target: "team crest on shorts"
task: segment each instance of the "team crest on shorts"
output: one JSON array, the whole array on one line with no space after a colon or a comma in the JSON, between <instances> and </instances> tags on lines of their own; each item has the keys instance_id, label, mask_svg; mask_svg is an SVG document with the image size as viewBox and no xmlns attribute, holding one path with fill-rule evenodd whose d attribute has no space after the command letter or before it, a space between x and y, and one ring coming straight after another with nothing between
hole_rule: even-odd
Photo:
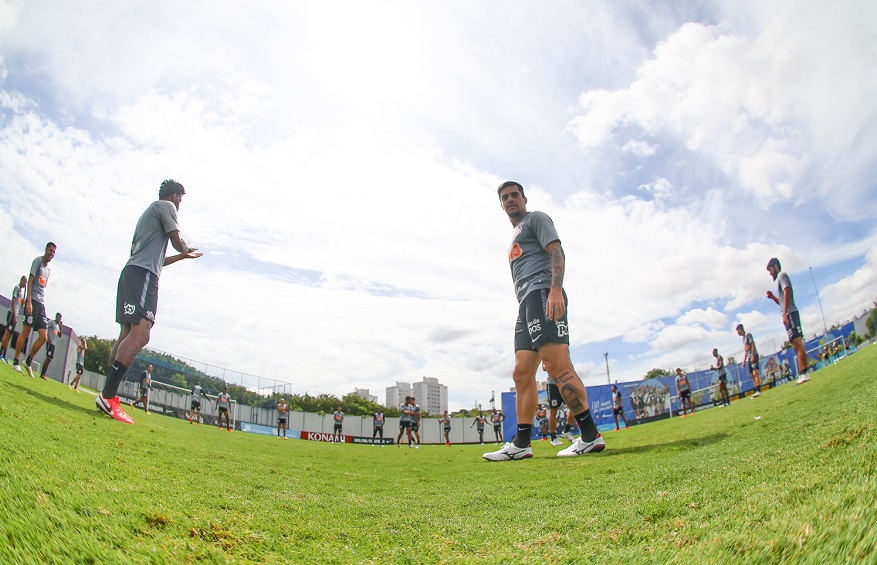
<instances>
[{"instance_id":1,"label":"team crest on shorts","mask_svg":"<svg viewBox=\"0 0 877 565\"><path fill-rule=\"evenodd\" d=\"M125 315L132 315L135 313L136 309L135 305L131 304L125 303L123 307Z\"/></svg>"},{"instance_id":2,"label":"team crest on shorts","mask_svg":"<svg viewBox=\"0 0 877 565\"><path fill-rule=\"evenodd\" d=\"M566 323L562 321L558 321L556 324L557 328L557 333L558 337L563 337L568 336L568 327Z\"/></svg>"}]
</instances>

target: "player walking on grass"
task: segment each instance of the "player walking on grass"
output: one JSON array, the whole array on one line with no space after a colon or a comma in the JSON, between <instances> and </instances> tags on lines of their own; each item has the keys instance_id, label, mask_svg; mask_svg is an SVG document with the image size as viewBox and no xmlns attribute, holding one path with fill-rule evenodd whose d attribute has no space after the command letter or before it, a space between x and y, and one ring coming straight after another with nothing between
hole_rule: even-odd
<instances>
[{"instance_id":1,"label":"player walking on grass","mask_svg":"<svg viewBox=\"0 0 877 565\"><path fill-rule=\"evenodd\" d=\"M723 357L718 352L714 347L712 354L715 359L715 365L710 367L717 372L718 387L722 401L722 406L720 407L730 406L730 400L727 385L727 375Z\"/></svg>"},{"instance_id":2,"label":"player walking on grass","mask_svg":"<svg viewBox=\"0 0 877 565\"><path fill-rule=\"evenodd\" d=\"M483 414L483 412L479 412L479 416L476 416L470 428L475 426L480 439L480 444L483 445L484 443L484 431L485 425L487 418Z\"/></svg>"},{"instance_id":3,"label":"player walking on grass","mask_svg":"<svg viewBox=\"0 0 877 565\"><path fill-rule=\"evenodd\" d=\"M403 434L407 433L409 447L412 445L413 441L411 430L411 407L410 405L411 397L406 395L404 403L400 404L399 410L400 412L399 434L396 441L397 447L401 447L401 441Z\"/></svg>"},{"instance_id":4,"label":"player walking on grass","mask_svg":"<svg viewBox=\"0 0 877 565\"><path fill-rule=\"evenodd\" d=\"M87 349L87 342L85 338L80 338L77 348L76 366L75 367L76 376L71 381L68 385L69 389L75 390L78 394L79 390L79 385L84 369L84 362L85 352Z\"/></svg>"},{"instance_id":5,"label":"player walking on grass","mask_svg":"<svg viewBox=\"0 0 877 565\"><path fill-rule=\"evenodd\" d=\"M139 389L140 397L131 403L131 408L136 408L136 405L142 403L145 414L150 415L148 402L149 392L152 388L151 381L151 374L153 370L153 366L149 364L146 369L141 373L139 381Z\"/></svg>"},{"instance_id":6,"label":"player walking on grass","mask_svg":"<svg viewBox=\"0 0 877 565\"><path fill-rule=\"evenodd\" d=\"M548 429L548 412L546 408L540 403L537 408L536 419L539 424L540 433L541 437L541 441L547 441Z\"/></svg>"},{"instance_id":7,"label":"player walking on grass","mask_svg":"<svg viewBox=\"0 0 877 565\"><path fill-rule=\"evenodd\" d=\"M26 286L26 292L24 306L25 317L22 331L16 343L13 364L13 368L22 373L19 360L22 351L32 330L37 330L38 337L33 344L27 357L24 367L27 373L33 378L33 372L31 366L33 357L47 340L47 322L44 303L45 289L51 272L47 264L54 258L57 247L54 243L50 242L46 245L44 255L36 257L32 263Z\"/></svg>"},{"instance_id":8,"label":"player walking on grass","mask_svg":"<svg viewBox=\"0 0 877 565\"><path fill-rule=\"evenodd\" d=\"M744 361L742 365L747 366L752 376L754 389L753 399L761 395L761 386L759 366L759 356L755 342L752 334L745 331L743 324L739 324L736 328L737 334L743 338L744 350Z\"/></svg>"},{"instance_id":9,"label":"player walking on grass","mask_svg":"<svg viewBox=\"0 0 877 565\"><path fill-rule=\"evenodd\" d=\"M334 424L333 437L333 442L337 444L343 443L343 437L342 433L344 417L344 413L341 406L339 405L333 415Z\"/></svg>"},{"instance_id":10,"label":"player walking on grass","mask_svg":"<svg viewBox=\"0 0 877 565\"><path fill-rule=\"evenodd\" d=\"M26 294L27 281L27 277L22 276L18 285L15 286L10 297L10 308L7 314L6 324L4 327L2 339L0 342L0 360L8 363L6 355L10 340L13 340L13 348L16 341L15 337L18 322L24 317L24 302Z\"/></svg>"},{"instance_id":11,"label":"player walking on grass","mask_svg":"<svg viewBox=\"0 0 877 565\"><path fill-rule=\"evenodd\" d=\"M380 434L380 443L381 447L384 447L384 432L383 434L384 428L385 420L383 412L379 410L373 414L373 432L372 445L374 445L376 436Z\"/></svg>"},{"instance_id":12,"label":"player walking on grass","mask_svg":"<svg viewBox=\"0 0 877 565\"><path fill-rule=\"evenodd\" d=\"M281 398L277 406L278 417L277 432L277 437L280 438L281 428L283 431L283 439L287 441L287 423L289 407L285 402L285 399Z\"/></svg>"},{"instance_id":13,"label":"player walking on grass","mask_svg":"<svg viewBox=\"0 0 877 565\"><path fill-rule=\"evenodd\" d=\"M807 356L803 340L803 332L799 312L795 304L793 291L789 276L781 270L781 264L777 258L771 258L766 268L777 283L777 294L775 295L768 289L766 296L781 307L783 323L787 333L788 340L791 344L796 354L799 371L796 385L802 384L809 381Z\"/></svg>"},{"instance_id":14,"label":"player walking on grass","mask_svg":"<svg viewBox=\"0 0 877 565\"><path fill-rule=\"evenodd\" d=\"M451 419L446 409L443 413L443 415L438 418L440 426L442 426L446 446L451 446L449 435L451 431Z\"/></svg>"},{"instance_id":15,"label":"player walking on grass","mask_svg":"<svg viewBox=\"0 0 877 565\"><path fill-rule=\"evenodd\" d=\"M222 429L222 425L223 417L225 420L227 432L232 432L230 424L230 405L231 401L230 396L227 392L227 388L223 386L222 392L217 395L213 403L218 407L218 421L220 432Z\"/></svg>"},{"instance_id":16,"label":"player walking on grass","mask_svg":"<svg viewBox=\"0 0 877 565\"><path fill-rule=\"evenodd\" d=\"M691 387L687 375L683 374L681 368L676 368L675 372L676 374L675 381L678 395L682 405L682 413L681 417L684 418L686 414L686 402L692 415L694 411L691 398Z\"/></svg>"},{"instance_id":17,"label":"player walking on grass","mask_svg":"<svg viewBox=\"0 0 877 565\"><path fill-rule=\"evenodd\" d=\"M630 426L624 414L622 394L614 384L612 387L612 398L613 414L616 426L615 427L615 431L619 431L619 415L625 424L626 429L630 427Z\"/></svg>"},{"instance_id":18,"label":"player walking on grass","mask_svg":"<svg viewBox=\"0 0 877 565\"><path fill-rule=\"evenodd\" d=\"M196 424L200 425L202 419L201 416L201 399L207 397L207 393L201 386L200 382L196 382L196 385L192 388L191 395L190 411L188 419L191 425L193 422L193 416L196 412L197 414Z\"/></svg>"},{"instance_id":19,"label":"player walking on grass","mask_svg":"<svg viewBox=\"0 0 877 565\"><path fill-rule=\"evenodd\" d=\"M411 430L415 438L416 442L415 448L419 449L421 442L420 428L422 421L422 408L416 403L416 399L412 396L410 399L411 406L410 410L411 414Z\"/></svg>"},{"instance_id":20,"label":"player walking on grass","mask_svg":"<svg viewBox=\"0 0 877 565\"><path fill-rule=\"evenodd\" d=\"M120 275L117 292L116 321L120 326L120 335L112 348L109 358L109 367L103 391L96 396L96 405L99 410L122 422L133 424L133 419L122 410L117 394L128 368L142 348L148 344L157 313L158 297L158 281L163 267L184 259L193 259L201 256L196 247L186 243L181 236L177 220L177 215L185 190L182 184L168 178L160 185L159 198L144 211L137 223L132 241L130 257ZM179 253L169 257L165 256L168 240Z\"/></svg>"},{"instance_id":21,"label":"player walking on grass","mask_svg":"<svg viewBox=\"0 0 877 565\"><path fill-rule=\"evenodd\" d=\"M55 350L55 339L60 337L63 329L62 316L60 313L56 313L55 319L48 321L46 332L47 336L46 349L46 356L42 365L41 370L40 378L47 381L46 372L54 356Z\"/></svg>"},{"instance_id":22,"label":"player walking on grass","mask_svg":"<svg viewBox=\"0 0 877 565\"><path fill-rule=\"evenodd\" d=\"M502 207L514 228L513 239L508 256L519 308L514 337L515 363L513 377L517 393L516 399L517 429L514 439L495 452L484 453L483 458L490 461L517 460L532 457L530 438L538 397L535 377L540 361L559 388L566 404L572 410L582 435L569 447L557 453L558 456L575 456L604 450L605 445L588 408L587 393L571 362L567 316L567 298L563 288L565 259L559 236L551 219L543 212L527 212L527 202L522 185L513 181L506 181L497 190Z\"/></svg>"},{"instance_id":23,"label":"player walking on grass","mask_svg":"<svg viewBox=\"0 0 877 565\"><path fill-rule=\"evenodd\" d=\"M496 409L492 409L491 417L491 421L493 425L493 430L495 435L495 439L496 443L502 442L502 423L505 419L505 415L501 412L497 412Z\"/></svg>"}]
</instances>

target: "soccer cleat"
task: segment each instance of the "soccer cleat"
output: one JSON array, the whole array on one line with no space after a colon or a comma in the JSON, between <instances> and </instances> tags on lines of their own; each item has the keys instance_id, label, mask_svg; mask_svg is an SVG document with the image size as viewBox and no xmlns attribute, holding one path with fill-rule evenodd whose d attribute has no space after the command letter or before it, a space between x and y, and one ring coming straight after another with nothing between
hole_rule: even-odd
<instances>
[{"instance_id":1,"label":"soccer cleat","mask_svg":"<svg viewBox=\"0 0 877 565\"><path fill-rule=\"evenodd\" d=\"M146 416L147 415L151 415L152 414L148 411L145 411Z\"/></svg>"},{"instance_id":2,"label":"soccer cleat","mask_svg":"<svg viewBox=\"0 0 877 565\"><path fill-rule=\"evenodd\" d=\"M566 457L582 455L588 453L595 453L603 451L605 448L605 443L601 435L598 435L592 442L586 442L579 438L570 446L565 449L558 452L557 457Z\"/></svg>"},{"instance_id":3,"label":"soccer cleat","mask_svg":"<svg viewBox=\"0 0 877 565\"><path fill-rule=\"evenodd\" d=\"M31 378L35 378L34 374L30 365L25 363L24 366L26 372Z\"/></svg>"},{"instance_id":4,"label":"soccer cleat","mask_svg":"<svg viewBox=\"0 0 877 565\"><path fill-rule=\"evenodd\" d=\"M133 419L122 410L118 396L108 400L103 397L101 393L96 396L96 405L99 410L119 421L130 424L134 424Z\"/></svg>"},{"instance_id":5,"label":"soccer cleat","mask_svg":"<svg viewBox=\"0 0 877 565\"><path fill-rule=\"evenodd\" d=\"M617 427L612 431L616 431L616 432L620 430L620 429L621 428Z\"/></svg>"},{"instance_id":6,"label":"soccer cleat","mask_svg":"<svg viewBox=\"0 0 877 565\"><path fill-rule=\"evenodd\" d=\"M533 456L532 448L530 445L526 448L519 448L509 441L499 450L492 452L484 453L482 456L485 460L494 461L522 460Z\"/></svg>"},{"instance_id":7,"label":"soccer cleat","mask_svg":"<svg viewBox=\"0 0 877 565\"><path fill-rule=\"evenodd\" d=\"M541 441L548 441L548 438L547 437L543 437L542 436Z\"/></svg>"},{"instance_id":8,"label":"soccer cleat","mask_svg":"<svg viewBox=\"0 0 877 565\"><path fill-rule=\"evenodd\" d=\"M575 441L576 438L574 437L570 431L567 431L562 434L562 437L566 439L571 442L571 443Z\"/></svg>"},{"instance_id":9,"label":"soccer cleat","mask_svg":"<svg viewBox=\"0 0 877 565\"><path fill-rule=\"evenodd\" d=\"M810 377L805 373L803 373L795 382L796 386L804 383L809 381Z\"/></svg>"},{"instance_id":10,"label":"soccer cleat","mask_svg":"<svg viewBox=\"0 0 877 565\"><path fill-rule=\"evenodd\" d=\"M40 377L42 380L48 380L46 376L44 375L46 374L41 374Z\"/></svg>"},{"instance_id":11,"label":"soccer cleat","mask_svg":"<svg viewBox=\"0 0 877 565\"><path fill-rule=\"evenodd\" d=\"M17 363L13 363L13 369L19 372L20 373L24 373L23 369L22 371L21 365Z\"/></svg>"},{"instance_id":12,"label":"soccer cleat","mask_svg":"<svg viewBox=\"0 0 877 565\"><path fill-rule=\"evenodd\" d=\"M683 418L687 415L684 413L679 417Z\"/></svg>"},{"instance_id":13,"label":"soccer cleat","mask_svg":"<svg viewBox=\"0 0 877 565\"><path fill-rule=\"evenodd\" d=\"M563 443L560 439L556 438L554 438L550 440L550 444L553 446L558 446L563 445Z\"/></svg>"},{"instance_id":14,"label":"soccer cleat","mask_svg":"<svg viewBox=\"0 0 877 565\"><path fill-rule=\"evenodd\" d=\"M288 440L288 437L284 436L283 438L284 440Z\"/></svg>"},{"instance_id":15,"label":"soccer cleat","mask_svg":"<svg viewBox=\"0 0 877 565\"><path fill-rule=\"evenodd\" d=\"M760 391L757 391L753 394L752 398L758 397L761 396L761 392Z\"/></svg>"}]
</instances>

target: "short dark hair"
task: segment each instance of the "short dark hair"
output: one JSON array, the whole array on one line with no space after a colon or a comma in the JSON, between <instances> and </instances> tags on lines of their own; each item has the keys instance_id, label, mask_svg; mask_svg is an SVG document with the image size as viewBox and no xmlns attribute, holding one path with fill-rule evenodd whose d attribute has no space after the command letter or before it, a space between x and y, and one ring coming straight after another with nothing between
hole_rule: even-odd
<instances>
[{"instance_id":1,"label":"short dark hair","mask_svg":"<svg viewBox=\"0 0 877 565\"><path fill-rule=\"evenodd\" d=\"M775 265L778 269L782 270L782 268L779 260L775 257L770 259L767 265L767 269L771 268L770 267Z\"/></svg>"},{"instance_id":2,"label":"short dark hair","mask_svg":"<svg viewBox=\"0 0 877 565\"><path fill-rule=\"evenodd\" d=\"M744 327L742 323L736 326L736 330L744 330Z\"/></svg>"},{"instance_id":3,"label":"short dark hair","mask_svg":"<svg viewBox=\"0 0 877 565\"><path fill-rule=\"evenodd\" d=\"M167 179L162 182L160 186L159 199L163 199L167 197L178 193L182 195L187 194L182 184L172 179Z\"/></svg>"},{"instance_id":4,"label":"short dark hair","mask_svg":"<svg viewBox=\"0 0 877 565\"><path fill-rule=\"evenodd\" d=\"M49 248L49 247L53 247L57 248L57 246L53 241L52 243L51 241L46 244L45 248L46 252Z\"/></svg>"},{"instance_id":5,"label":"short dark hair","mask_svg":"<svg viewBox=\"0 0 877 565\"><path fill-rule=\"evenodd\" d=\"M515 186L521 191L521 196L526 198L525 195L524 190L521 184L515 181L506 181L500 185L497 191L498 196L501 196L501 192L506 188L513 186Z\"/></svg>"}]
</instances>

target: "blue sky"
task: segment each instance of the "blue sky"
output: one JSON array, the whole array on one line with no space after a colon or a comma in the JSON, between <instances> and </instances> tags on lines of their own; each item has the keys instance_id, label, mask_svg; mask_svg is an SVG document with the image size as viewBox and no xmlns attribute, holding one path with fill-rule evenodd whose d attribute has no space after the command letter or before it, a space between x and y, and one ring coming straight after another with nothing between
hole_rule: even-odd
<instances>
[{"instance_id":1,"label":"blue sky","mask_svg":"<svg viewBox=\"0 0 877 565\"><path fill-rule=\"evenodd\" d=\"M451 408L469 406L511 386L511 341L516 305L505 256L512 230L496 199L495 186L511 177L526 186L530 207L553 216L567 255L573 361L587 385L605 382L604 352L608 352L613 380L636 380L652 367L704 367L714 346L731 355L741 348L732 327L742 321L762 344L782 343L778 308L763 295L774 286L764 266L777 255L792 278L808 338L823 327L810 269L829 325L859 315L877 299L877 174L877 56L877 8L871 3L772 2L640 3L298 2L127 2L122 5L0 0L0 280L10 288L49 238L59 245L46 302L80 333L114 337L114 290L136 220L165 178L174 177L188 188L179 216L184 236L206 252L201 260L172 266L163 273L159 315L151 346L190 358L290 383L298 392L345 394L358 386L382 397L386 386L431 375L448 385Z\"/></svg>"}]
</instances>

